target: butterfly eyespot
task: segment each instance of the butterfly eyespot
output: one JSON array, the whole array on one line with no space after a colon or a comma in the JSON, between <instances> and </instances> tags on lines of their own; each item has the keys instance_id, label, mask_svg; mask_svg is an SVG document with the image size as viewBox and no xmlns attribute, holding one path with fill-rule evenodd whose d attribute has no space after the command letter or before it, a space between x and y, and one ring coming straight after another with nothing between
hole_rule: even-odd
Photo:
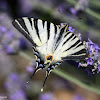
<instances>
[{"instance_id":1,"label":"butterfly eyespot","mask_svg":"<svg viewBox=\"0 0 100 100\"><path fill-rule=\"evenodd\" d=\"M51 55L49 55L45 57L47 58L45 59L53 61L53 56Z\"/></svg>"}]
</instances>

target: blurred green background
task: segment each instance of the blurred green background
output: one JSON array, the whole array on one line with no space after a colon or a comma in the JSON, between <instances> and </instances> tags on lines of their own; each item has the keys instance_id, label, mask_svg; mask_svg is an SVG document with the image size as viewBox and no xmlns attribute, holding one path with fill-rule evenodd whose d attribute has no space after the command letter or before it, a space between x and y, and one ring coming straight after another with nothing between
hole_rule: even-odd
<instances>
[{"instance_id":1,"label":"blurred green background","mask_svg":"<svg viewBox=\"0 0 100 100\"><path fill-rule=\"evenodd\" d=\"M55 24L60 25L60 23L67 23L75 30L75 34L79 34L80 32L83 41L87 41L88 39L89 38L100 47L100 14L100 0L46 0L0 0L0 100L100 100L100 76L99 74L93 75L88 75L88 72L83 69L85 68L78 68L77 64L73 61L68 61L63 63L60 67L55 69L50 75L45 85L44 90L43 92L40 91L45 77L45 70L40 71L36 73L36 74L32 80L29 84L26 84L26 82L30 77L33 71L35 66L36 66L35 59L33 52L31 48L31 45L24 36L20 33L13 27L12 22L15 18L20 18L24 16L27 17L39 18L40 19L55 23ZM81 20L79 19L82 18Z\"/></svg>"}]
</instances>

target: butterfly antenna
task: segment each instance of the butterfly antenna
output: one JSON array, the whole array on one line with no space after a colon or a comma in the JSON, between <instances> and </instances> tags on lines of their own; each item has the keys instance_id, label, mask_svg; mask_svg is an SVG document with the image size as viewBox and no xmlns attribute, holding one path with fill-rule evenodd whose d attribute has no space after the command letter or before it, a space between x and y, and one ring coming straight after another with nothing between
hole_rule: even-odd
<instances>
[{"instance_id":1,"label":"butterfly antenna","mask_svg":"<svg viewBox=\"0 0 100 100\"><path fill-rule=\"evenodd\" d=\"M81 17L77 19L68 23L69 24L76 22L79 20L83 20L82 19Z\"/></svg>"},{"instance_id":2,"label":"butterfly antenna","mask_svg":"<svg viewBox=\"0 0 100 100\"><path fill-rule=\"evenodd\" d=\"M28 84L30 82L37 70L37 68L36 68L33 73L29 80L26 82Z\"/></svg>"},{"instance_id":3,"label":"butterfly antenna","mask_svg":"<svg viewBox=\"0 0 100 100\"><path fill-rule=\"evenodd\" d=\"M42 93L43 91L43 89L47 79L49 75L49 73L47 73L46 77L42 86L41 91Z\"/></svg>"}]
</instances>

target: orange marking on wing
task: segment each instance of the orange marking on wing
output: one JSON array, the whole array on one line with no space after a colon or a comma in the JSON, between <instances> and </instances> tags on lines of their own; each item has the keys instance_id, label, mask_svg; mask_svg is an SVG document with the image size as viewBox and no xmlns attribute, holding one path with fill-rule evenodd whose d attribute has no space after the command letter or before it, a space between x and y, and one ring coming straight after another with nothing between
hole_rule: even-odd
<instances>
[{"instance_id":1,"label":"orange marking on wing","mask_svg":"<svg viewBox=\"0 0 100 100\"><path fill-rule=\"evenodd\" d=\"M45 57L47 58L45 59L47 59L51 56L52 56L51 62L52 60L53 62L53 55L49 55Z\"/></svg>"}]
</instances>

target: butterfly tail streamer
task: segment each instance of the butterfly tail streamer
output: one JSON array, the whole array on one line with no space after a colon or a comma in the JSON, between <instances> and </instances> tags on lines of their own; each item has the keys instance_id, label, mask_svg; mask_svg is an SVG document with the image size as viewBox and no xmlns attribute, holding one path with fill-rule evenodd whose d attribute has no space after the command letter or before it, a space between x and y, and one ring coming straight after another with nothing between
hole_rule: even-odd
<instances>
[{"instance_id":1,"label":"butterfly tail streamer","mask_svg":"<svg viewBox=\"0 0 100 100\"><path fill-rule=\"evenodd\" d=\"M34 71L30 78L26 83L28 84L31 80L35 74L40 68L38 66Z\"/></svg>"},{"instance_id":2,"label":"butterfly tail streamer","mask_svg":"<svg viewBox=\"0 0 100 100\"><path fill-rule=\"evenodd\" d=\"M48 71L47 74L43 83L41 90L42 93L43 91L43 89L47 80L50 73Z\"/></svg>"}]
</instances>

